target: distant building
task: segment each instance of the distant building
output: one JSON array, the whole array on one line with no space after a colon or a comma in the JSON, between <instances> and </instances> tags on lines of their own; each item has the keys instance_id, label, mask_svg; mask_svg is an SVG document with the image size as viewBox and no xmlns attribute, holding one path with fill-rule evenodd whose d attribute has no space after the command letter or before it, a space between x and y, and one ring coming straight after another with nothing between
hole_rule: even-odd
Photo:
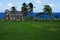
<instances>
[{"instance_id":1,"label":"distant building","mask_svg":"<svg viewBox=\"0 0 60 40\"><path fill-rule=\"evenodd\" d=\"M23 20L21 21L25 20L23 18L23 14L19 11L18 11L15 13L8 10L6 10L5 13L5 20L18 20L16 21Z\"/></svg>"}]
</instances>

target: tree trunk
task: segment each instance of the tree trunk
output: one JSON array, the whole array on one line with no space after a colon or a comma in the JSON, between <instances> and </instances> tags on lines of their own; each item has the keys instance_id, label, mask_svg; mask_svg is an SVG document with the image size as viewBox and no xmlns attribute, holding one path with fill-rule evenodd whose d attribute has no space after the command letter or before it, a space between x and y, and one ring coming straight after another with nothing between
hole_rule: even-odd
<instances>
[{"instance_id":1,"label":"tree trunk","mask_svg":"<svg viewBox=\"0 0 60 40\"><path fill-rule=\"evenodd\" d=\"M22 21L24 21L24 17L22 17Z\"/></svg>"},{"instance_id":2,"label":"tree trunk","mask_svg":"<svg viewBox=\"0 0 60 40\"><path fill-rule=\"evenodd\" d=\"M50 22L51 30L54 31L53 25L53 21L51 16L50 18Z\"/></svg>"}]
</instances>

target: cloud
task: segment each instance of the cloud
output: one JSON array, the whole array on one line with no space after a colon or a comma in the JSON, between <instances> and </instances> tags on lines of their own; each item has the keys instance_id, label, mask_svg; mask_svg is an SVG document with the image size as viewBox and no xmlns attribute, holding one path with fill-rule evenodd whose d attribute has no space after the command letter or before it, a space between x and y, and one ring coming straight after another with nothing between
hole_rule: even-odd
<instances>
[{"instance_id":1,"label":"cloud","mask_svg":"<svg viewBox=\"0 0 60 40\"><path fill-rule=\"evenodd\" d=\"M9 3L8 3L5 9L11 9L12 6L13 8L13 4Z\"/></svg>"},{"instance_id":2,"label":"cloud","mask_svg":"<svg viewBox=\"0 0 60 40\"><path fill-rule=\"evenodd\" d=\"M3 4L1 3L0 3L0 12L3 8L2 9Z\"/></svg>"},{"instance_id":3,"label":"cloud","mask_svg":"<svg viewBox=\"0 0 60 40\"><path fill-rule=\"evenodd\" d=\"M51 3L47 5L50 5L48 6L54 7L55 5Z\"/></svg>"},{"instance_id":4,"label":"cloud","mask_svg":"<svg viewBox=\"0 0 60 40\"><path fill-rule=\"evenodd\" d=\"M2 4L3 3L0 3L0 7Z\"/></svg>"},{"instance_id":5,"label":"cloud","mask_svg":"<svg viewBox=\"0 0 60 40\"><path fill-rule=\"evenodd\" d=\"M18 2L18 0L13 0L16 2Z\"/></svg>"},{"instance_id":6,"label":"cloud","mask_svg":"<svg viewBox=\"0 0 60 40\"><path fill-rule=\"evenodd\" d=\"M9 2L8 7L12 7L14 5L10 3Z\"/></svg>"},{"instance_id":7,"label":"cloud","mask_svg":"<svg viewBox=\"0 0 60 40\"><path fill-rule=\"evenodd\" d=\"M41 0L34 0L35 3L40 4L42 3Z\"/></svg>"}]
</instances>

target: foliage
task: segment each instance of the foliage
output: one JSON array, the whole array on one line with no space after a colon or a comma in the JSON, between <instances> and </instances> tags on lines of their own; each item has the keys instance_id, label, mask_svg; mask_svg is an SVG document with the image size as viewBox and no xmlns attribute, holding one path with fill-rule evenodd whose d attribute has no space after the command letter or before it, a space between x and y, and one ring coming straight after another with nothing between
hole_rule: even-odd
<instances>
[{"instance_id":1,"label":"foliage","mask_svg":"<svg viewBox=\"0 0 60 40\"><path fill-rule=\"evenodd\" d=\"M37 14L36 13L36 17L37 17L44 14L45 13L41 12Z\"/></svg>"},{"instance_id":2,"label":"foliage","mask_svg":"<svg viewBox=\"0 0 60 40\"><path fill-rule=\"evenodd\" d=\"M16 13L16 11L17 11L15 7L13 7L15 6L11 7L11 11L12 13Z\"/></svg>"},{"instance_id":3,"label":"foliage","mask_svg":"<svg viewBox=\"0 0 60 40\"><path fill-rule=\"evenodd\" d=\"M28 4L29 10L29 12L33 12L33 4L31 3Z\"/></svg>"},{"instance_id":4,"label":"foliage","mask_svg":"<svg viewBox=\"0 0 60 40\"><path fill-rule=\"evenodd\" d=\"M27 14L27 7L26 3L23 3L22 6L21 11L23 14L23 16L26 16Z\"/></svg>"},{"instance_id":5,"label":"foliage","mask_svg":"<svg viewBox=\"0 0 60 40\"><path fill-rule=\"evenodd\" d=\"M55 15L55 18L58 19L58 17L59 16Z\"/></svg>"},{"instance_id":6,"label":"foliage","mask_svg":"<svg viewBox=\"0 0 60 40\"><path fill-rule=\"evenodd\" d=\"M44 9L43 13L48 13L49 16L53 15L52 14L52 8L48 5L44 5L43 11Z\"/></svg>"},{"instance_id":7,"label":"foliage","mask_svg":"<svg viewBox=\"0 0 60 40\"><path fill-rule=\"evenodd\" d=\"M29 15L28 20L33 20L33 18L34 17L30 16Z\"/></svg>"}]
</instances>

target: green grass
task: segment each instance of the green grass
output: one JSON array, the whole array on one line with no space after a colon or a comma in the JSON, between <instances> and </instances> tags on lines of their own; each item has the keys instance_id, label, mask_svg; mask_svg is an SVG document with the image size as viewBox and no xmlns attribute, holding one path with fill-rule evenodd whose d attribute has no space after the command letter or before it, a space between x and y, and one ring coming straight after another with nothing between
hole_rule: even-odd
<instances>
[{"instance_id":1,"label":"green grass","mask_svg":"<svg viewBox=\"0 0 60 40\"><path fill-rule=\"evenodd\" d=\"M52 31L50 30L51 26L50 28L50 23L49 22L37 21L25 21L23 22L19 21L21 22L13 21L5 21L7 22L3 21L4 22L0 21L0 40L60 40L60 22L56 23L58 22L53 22L53 24L55 31Z\"/></svg>"}]
</instances>

